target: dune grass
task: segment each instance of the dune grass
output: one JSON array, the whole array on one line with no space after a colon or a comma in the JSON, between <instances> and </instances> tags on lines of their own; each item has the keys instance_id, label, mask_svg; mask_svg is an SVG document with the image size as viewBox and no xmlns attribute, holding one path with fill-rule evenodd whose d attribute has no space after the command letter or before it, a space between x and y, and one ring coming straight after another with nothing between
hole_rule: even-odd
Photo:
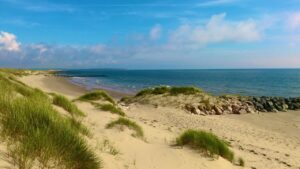
<instances>
[{"instance_id":1,"label":"dune grass","mask_svg":"<svg viewBox=\"0 0 300 169\"><path fill-rule=\"evenodd\" d=\"M107 101L113 104L116 104L112 97L111 97L105 92L101 90L97 90L97 91L90 92L79 97L78 100L85 101L93 101L102 100Z\"/></svg>"},{"instance_id":2,"label":"dune grass","mask_svg":"<svg viewBox=\"0 0 300 169\"><path fill-rule=\"evenodd\" d=\"M148 88L144 89L137 93L135 97L149 95L149 94L158 95L162 94L179 95L179 94L190 95L204 92L200 89L199 88L186 86L187 87L176 87L162 86L158 86L160 87Z\"/></svg>"},{"instance_id":3,"label":"dune grass","mask_svg":"<svg viewBox=\"0 0 300 169\"><path fill-rule=\"evenodd\" d=\"M71 128L79 133L81 133L83 135L87 136L91 136L90 132L87 127L82 124L80 120L79 122L79 120L72 117L66 119Z\"/></svg>"},{"instance_id":4,"label":"dune grass","mask_svg":"<svg viewBox=\"0 0 300 169\"><path fill-rule=\"evenodd\" d=\"M104 111L108 111L114 114L117 114L121 116L125 116L125 114L123 110L119 108L114 105L110 104L103 104L93 103L93 104L96 108L100 108L99 109Z\"/></svg>"},{"instance_id":5,"label":"dune grass","mask_svg":"<svg viewBox=\"0 0 300 169\"><path fill-rule=\"evenodd\" d=\"M29 169L33 167L42 168L54 168L63 169L67 168L74 169L79 169L83 168L88 169L96 169L101 167L101 164L92 150L87 146L86 142L80 134L86 133L84 126L82 126L80 122L65 118L53 109L51 100L42 91L33 89L29 87L14 82L4 76L0 76L0 138L7 146L8 155L10 159L18 168ZM19 93L22 97L17 96Z\"/></svg>"},{"instance_id":6,"label":"dune grass","mask_svg":"<svg viewBox=\"0 0 300 169\"><path fill-rule=\"evenodd\" d=\"M108 129L112 128L116 126L125 126L132 130L136 131L135 132L133 135L134 137L138 137L142 138L144 135L143 129L136 123L128 119L122 117L121 116L118 120L110 122L110 123L106 125L107 130Z\"/></svg>"},{"instance_id":7,"label":"dune grass","mask_svg":"<svg viewBox=\"0 0 300 169\"><path fill-rule=\"evenodd\" d=\"M68 112L69 112L71 116L84 116L84 113L80 110L78 108L75 104L70 101L65 97L61 95L55 94L53 94L53 104L63 108L64 109Z\"/></svg>"},{"instance_id":8,"label":"dune grass","mask_svg":"<svg viewBox=\"0 0 300 169\"><path fill-rule=\"evenodd\" d=\"M29 75L28 70L24 69L20 69L6 68L0 68L0 72L2 72L8 74L8 75L21 76Z\"/></svg>"},{"instance_id":9,"label":"dune grass","mask_svg":"<svg viewBox=\"0 0 300 169\"><path fill-rule=\"evenodd\" d=\"M176 145L179 146L184 146L186 145L194 149L199 150L204 153L210 156L217 155L219 155L228 160L232 162L234 158L234 154L228 147L224 141L220 139L215 135L211 133L203 131L197 130L187 130L176 139Z\"/></svg>"}]
</instances>

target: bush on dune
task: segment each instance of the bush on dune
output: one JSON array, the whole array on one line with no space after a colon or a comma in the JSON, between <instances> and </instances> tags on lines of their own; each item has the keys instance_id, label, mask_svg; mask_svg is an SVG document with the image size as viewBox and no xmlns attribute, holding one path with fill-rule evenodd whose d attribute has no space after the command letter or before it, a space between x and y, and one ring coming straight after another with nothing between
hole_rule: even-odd
<instances>
[{"instance_id":1,"label":"bush on dune","mask_svg":"<svg viewBox=\"0 0 300 169\"><path fill-rule=\"evenodd\" d=\"M110 122L110 123L106 125L106 129L107 128L109 129L119 125L120 126L125 126L135 131L135 134L133 136L139 137L143 137L144 135L142 128L136 123L128 119L120 117L118 120Z\"/></svg>"},{"instance_id":2,"label":"bush on dune","mask_svg":"<svg viewBox=\"0 0 300 169\"><path fill-rule=\"evenodd\" d=\"M101 90L96 90L98 91L91 92L83 95L78 98L78 100L85 101L93 101L102 100L107 101L113 104L115 104L115 101L105 92Z\"/></svg>"},{"instance_id":3,"label":"bush on dune","mask_svg":"<svg viewBox=\"0 0 300 169\"><path fill-rule=\"evenodd\" d=\"M203 131L195 130L187 130L176 139L176 145L179 146L184 146L186 145L194 149L199 150L206 154L210 156L217 155L219 155L228 160L232 162L234 158L234 154L228 147L224 141L220 139L215 135L211 133Z\"/></svg>"}]
</instances>

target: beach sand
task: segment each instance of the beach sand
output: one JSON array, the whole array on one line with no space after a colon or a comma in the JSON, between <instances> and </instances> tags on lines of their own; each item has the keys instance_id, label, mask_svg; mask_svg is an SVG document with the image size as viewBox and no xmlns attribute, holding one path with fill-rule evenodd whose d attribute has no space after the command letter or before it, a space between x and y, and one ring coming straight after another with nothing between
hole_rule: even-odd
<instances>
[{"instance_id":1,"label":"beach sand","mask_svg":"<svg viewBox=\"0 0 300 169\"><path fill-rule=\"evenodd\" d=\"M103 162L103 168L112 169L189 169L219 169L242 168L234 165L223 158L211 159L203 156L197 152L188 148L175 147L171 146L178 135L186 129L199 129L211 131L220 137L230 142L231 148L237 157L242 157L245 161L245 168L270 169L291 168L296 169L300 169L300 112L293 111L278 113L268 113L237 115L205 116L193 115L179 109L168 107L156 107L148 105L132 104L128 106L121 106L129 118L141 125L144 130L145 136L145 140L137 138L131 136L131 131L127 130L121 131L117 129L105 129L105 125L111 121L117 119L117 115L95 109L91 104L83 102L76 102L77 106L87 115L83 121L86 126L90 129L93 137L87 139L91 147L99 156ZM29 75L19 79L30 86L35 87L47 92L53 92L65 95L71 99L73 99L88 91L83 88L70 83L65 78L52 76L38 75ZM122 95L115 94L114 97L120 98Z\"/></svg>"}]
</instances>

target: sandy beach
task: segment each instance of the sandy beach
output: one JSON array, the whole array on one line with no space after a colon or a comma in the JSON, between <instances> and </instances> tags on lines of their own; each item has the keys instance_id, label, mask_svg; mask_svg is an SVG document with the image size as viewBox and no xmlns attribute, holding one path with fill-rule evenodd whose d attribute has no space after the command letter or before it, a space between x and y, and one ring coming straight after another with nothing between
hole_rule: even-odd
<instances>
[{"instance_id":1,"label":"sandy beach","mask_svg":"<svg viewBox=\"0 0 300 169\"><path fill-rule=\"evenodd\" d=\"M122 169L126 168L131 169L220 169L241 168L220 157L216 159L204 157L197 152L188 148L171 147L177 136L186 129L200 129L212 132L229 142L236 156L241 157L245 160L245 168L260 169L282 169L287 168L300 169L300 111L292 111L276 113L267 113L236 115L208 116L192 115L180 109L169 107L158 107L140 104L119 105L125 112L128 118L132 119L143 127L145 135L145 140L137 138L131 136L131 131L126 129L122 131L115 129L105 129L105 125L111 121L117 119L117 115L96 109L90 103L82 102L75 102L78 107L87 115L83 120L84 124L91 130L92 137L86 138L92 148L101 159L104 165L103 168L112 169ZM73 100L87 91L82 87L72 84L66 79L61 77L40 75L31 75L20 78L21 81L30 86L41 89L46 92L51 92L62 94ZM116 92L108 91L114 98L119 99L123 95ZM111 153L115 149L118 153Z\"/></svg>"}]
</instances>

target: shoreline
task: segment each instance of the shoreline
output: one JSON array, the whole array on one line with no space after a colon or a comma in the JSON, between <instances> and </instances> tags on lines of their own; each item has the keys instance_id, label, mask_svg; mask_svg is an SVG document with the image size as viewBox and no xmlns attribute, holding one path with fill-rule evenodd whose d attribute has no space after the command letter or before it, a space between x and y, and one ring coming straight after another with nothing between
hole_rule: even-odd
<instances>
[{"instance_id":1,"label":"shoreline","mask_svg":"<svg viewBox=\"0 0 300 169\"><path fill-rule=\"evenodd\" d=\"M132 94L119 91L110 89L108 89L100 87L89 89L87 89L87 87L85 85L73 82L72 83L71 77L70 77L55 75L56 77L65 79L65 83L69 83L71 85L77 86L81 88L84 88L82 89L86 91L84 92L87 92L97 90L102 90L106 92L111 96L114 98L119 100L120 99L124 97L130 96L134 96L136 94Z\"/></svg>"},{"instance_id":2,"label":"shoreline","mask_svg":"<svg viewBox=\"0 0 300 169\"><path fill-rule=\"evenodd\" d=\"M66 77L48 74L42 74L40 75L30 75L22 77L22 81L28 84L28 83L33 85L30 86L34 87L43 88L41 89L50 92L55 91L59 93L63 94L71 98L75 98L80 96L88 92L99 89L99 90L103 90L105 91L115 99L120 100L122 97L131 96L130 94L112 90L108 90L103 88L99 88L90 90L88 90L85 86L74 83L72 83L69 77Z\"/></svg>"}]
</instances>

